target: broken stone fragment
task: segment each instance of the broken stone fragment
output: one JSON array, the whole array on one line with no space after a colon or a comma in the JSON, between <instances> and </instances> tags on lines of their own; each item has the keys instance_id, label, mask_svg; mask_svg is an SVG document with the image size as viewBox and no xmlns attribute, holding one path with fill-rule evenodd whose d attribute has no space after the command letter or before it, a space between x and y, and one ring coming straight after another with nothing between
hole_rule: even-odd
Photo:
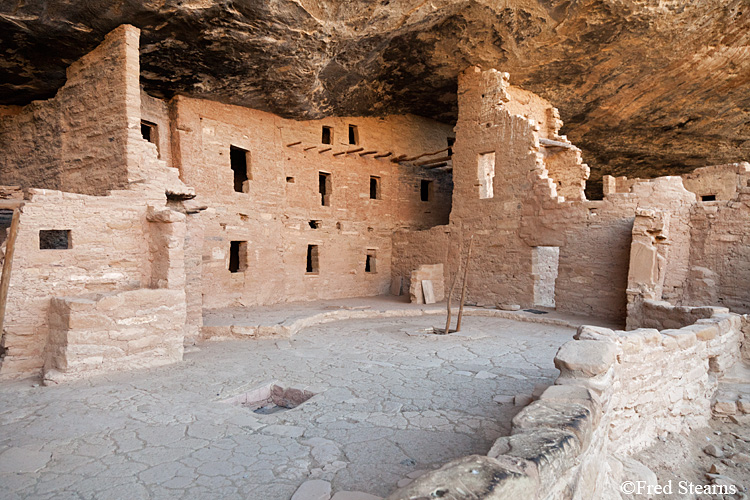
<instances>
[{"instance_id":1,"label":"broken stone fragment","mask_svg":"<svg viewBox=\"0 0 750 500\"><path fill-rule=\"evenodd\" d=\"M713 407L714 412L718 414L733 415L737 413L737 401L732 398L728 397L717 397Z\"/></svg>"},{"instance_id":2,"label":"broken stone fragment","mask_svg":"<svg viewBox=\"0 0 750 500\"><path fill-rule=\"evenodd\" d=\"M532 396L527 394L520 394L515 396L513 402L515 406L523 407L531 403L533 400Z\"/></svg>"},{"instance_id":3,"label":"broken stone fragment","mask_svg":"<svg viewBox=\"0 0 750 500\"><path fill-rule=\"evenodd\" d=\"M500 310L511 311L517 311L521 309L520 305L514 304L510 304L500 303L502 304L497 304L496 308Z\"/></svg>"},{"instance_id":4,"label":"broken stone fragment","mask_svg":"<svg viewBox=\"0 0 750 500\"><path fill-rule=\"evenodd\" d=\"M721 458L725 455L724 454L721 448L720 448L714 444L709 444L702 450L708 455L717 458Z\"/></svg>"}]
</instances>

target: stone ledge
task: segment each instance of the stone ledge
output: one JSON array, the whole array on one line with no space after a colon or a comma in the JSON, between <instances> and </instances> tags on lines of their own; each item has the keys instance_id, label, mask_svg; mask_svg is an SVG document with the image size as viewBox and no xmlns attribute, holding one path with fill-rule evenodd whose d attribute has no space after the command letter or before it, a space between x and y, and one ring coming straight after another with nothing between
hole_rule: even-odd
<instances>
[{"instance_id":1,"label":"stone ledge","mask_svg":"<svg viewBox=\"0 0 750 500\"><path fill-rule=\"evenodd\" d=\"M554 361L561 374L576 377L593 377L604 373L616 362L617 348L614 343L606 341L584 340L574 340L563 345L558 352Z\"/></svg>"},{"instance_id":2,"label":"stone ledge","mask_svg":"<svg viewBox=\"0 0 750 500\"><path fill-rule=\"evenodd\" d=\"M574 402L542 400L531 403L512 419L512 435L523 433L539 429L557 430L574 434L578 439L582 448L586 448L589 443L593 428L598 422L599 413L598 408L594 411L592 401L585 404Z\"/></svg>"},{"instance_id":3,"label":"stone ledge","mask_svg":"<svg viewBox=\"0 0 750 500\"><path fill-rule=\"evenodd\" d=\"M517 498L534 498L539 488L539 483L537 478L525 471L522 467L512 468L512 461L501 462L488 456L472 455L449 462L439 469L425 474L407 486L398 490L389 496L386 500L417 500L437 498L448 498L456 500L499 500Z\"/></svg>"},{"instance_id":4,"label":"stone ledge","mask_svg":"<svg viewBox=\"0 0 750 500\"><path fill-rule=\"evenodd\" d=\"M432 308L422 307L417 309L358 310L339 310L314 313L297 319L290 318L272 325L205 325L201 327L201 335L203 340L221 340L225 338L252 338L272 336L292 336L305 328L330 322L354 319L365 319L399 317L411 317L446 314L445 306ZM479 307L468 307L464 309L465 316L491 317L510 320L575 328L579 325L563 319L555 318L531 317L509 311L487 309ZM451 308L454 316L458 314L458 308Z\"/></svg>"}]
</instances>

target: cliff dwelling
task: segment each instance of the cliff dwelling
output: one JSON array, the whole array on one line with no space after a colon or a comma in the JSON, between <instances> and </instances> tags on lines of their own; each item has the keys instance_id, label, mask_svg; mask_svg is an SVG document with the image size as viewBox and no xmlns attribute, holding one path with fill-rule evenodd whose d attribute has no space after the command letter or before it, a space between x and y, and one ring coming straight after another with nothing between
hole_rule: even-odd
<instances>
[{"instance_id":1,"label":"cliff dwelling","mask_svg":"<svg viewBox=\"0 0 750 500\"><path fill-rule=\"evenodd\" d=\"M34 14L41 1L0 13L0 22L10 26L0 45L8 56L0 88L0 422L0 486L3 498L193 498L309 500L537 499L746 498L750 479L750 169L747 140L737 115L718 114L713 135L702 111L668 102L664 117L632 96L657 99L645 89L605 90L583 106L576 91L540 86L540 73L521 63L544 37L564 37L586 11L566 1L540 14L541 6L497 8L472 1L458 9L440 1L414 7L387 43L368 31L366 47L342 49L336 61L299 66L285 60L294 45L281 37L292 21L302 28L296 48L305 53L331 33L309 27L325 17L350 15L310 1L262 7L194 2L176 4L168 21L162 12L107 11L95 27L71 6L57 32L43 34L63 11ZM255 66L227 67L250 51L238 32L241 18L264 33ZM639 18L693 20L699 12L659 1ZM705 22L747 24L748 14L727 1L721 16L706 6ZM465 45L441 45L466 24L474 29L464 40L495 39L493 48L481 44L470 58ZM402 5L364 7L354 2L352 9L387 24ZM650 132L625 125L648 110L664 135L647 142ZM725 76L725 95L739 108L748 85ZM593 67L590 81L607 87L630 73L606 79L603 65ZM57 37L61 47L44 62L38 47ZM732 45L722 54L725 62L746 54L747 45ZM422 63L434 76L413 69L426 40L432 40ZM487 11L498 14L498 31L483 32ZM216 44L198 49L184 39L188 32ZM355 65L368 57L392 73ZM449 52L451 63L440 67L433 58ZM707 64L720 57L697 51Z\"/></svg>"}]
</instances>

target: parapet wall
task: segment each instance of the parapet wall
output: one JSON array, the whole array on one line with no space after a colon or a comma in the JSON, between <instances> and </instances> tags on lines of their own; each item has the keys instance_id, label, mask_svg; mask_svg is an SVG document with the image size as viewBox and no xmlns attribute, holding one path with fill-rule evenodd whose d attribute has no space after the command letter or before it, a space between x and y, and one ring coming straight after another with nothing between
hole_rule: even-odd
<instances>
[{"instance_id":1,"label":"parapet wall","mask_svg":"<svg viewBox=\"0 0 750 500\"><path fill-rule=\"evenodd\" d=\"M36 101L23 108L6 108L0 111L0 176L3 184L60 190L68 192L103 195L112 189L121 189L128 184L127 157L130 124L140 123L140 116L129 118L129 102L133 97L128 88L133 85L138 89L139 67L139 29L124 25L113 30L97 48L71 65L67 71L67 81L54 98L46 101Z\"/></svg>"},{"instance_id":2,"label":"parapet wall","mask_svg":"<svg viewBox=\"0 0 750 500\"><path fill-rule=\"evenodd\" d=\"M486 499L525 498L542 500L619 498L619 486L623 480L623 464L628 462L627 455L642 449L668 433L683 433L706 425L711 415L711 399L716 391L718 378L740 358L741 316L717 312L710 317L676 330L639 329L627 332L587 326L581 327L573 340L560 348L554 363L562 371L555 383L514 418L511 435L499 438L486 456L474 455L453 461L393 493L387 500L414 500L433 497Z\"/></svg>"},{"instance_id":3,"label":"parapet wall","mask_svg":"<svg viewBox=\"0 0 750 500\"><path fill-rule=\"evenodd\" d=\"M182 360L185 317L185 295L183 289L139 289L128 291L88 296L53 298L49 311L50 333L45 355L44 377L45 383L60 382L109 371L128 370L172 363Z\"/></svg>"}]
</instances>

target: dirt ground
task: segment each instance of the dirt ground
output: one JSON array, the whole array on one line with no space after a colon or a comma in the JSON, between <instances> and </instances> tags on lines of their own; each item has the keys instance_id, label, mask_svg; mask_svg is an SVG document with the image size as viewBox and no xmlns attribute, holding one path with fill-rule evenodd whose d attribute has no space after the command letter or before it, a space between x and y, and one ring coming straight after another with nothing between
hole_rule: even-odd
<instances>
[{"instance_id":1,"label":"dirt ground","mask_svg":"<svg viewBox=\"0 0 750 500\"><path fill-rule=\"evenodd\" d=\"M693 431L690 435L670 435L649 448L632 457L650 468L657 476L659 485L663 487L671 483L671 493L665 492L652 495L637 495L632 498L652 498L661 500L694 499L698 500L719 499L747 499L750 485L750 422L723 422L715 419L710 422L710 427ZM733 484L738 492L732 495L720 494L722 484L725 491L730 491ZM698 491L709 485L709 493ZM689 492L692 483L694 492ZM717 449L711 449L710 445L714 445Z\"/></svg>"}]
</instances>

